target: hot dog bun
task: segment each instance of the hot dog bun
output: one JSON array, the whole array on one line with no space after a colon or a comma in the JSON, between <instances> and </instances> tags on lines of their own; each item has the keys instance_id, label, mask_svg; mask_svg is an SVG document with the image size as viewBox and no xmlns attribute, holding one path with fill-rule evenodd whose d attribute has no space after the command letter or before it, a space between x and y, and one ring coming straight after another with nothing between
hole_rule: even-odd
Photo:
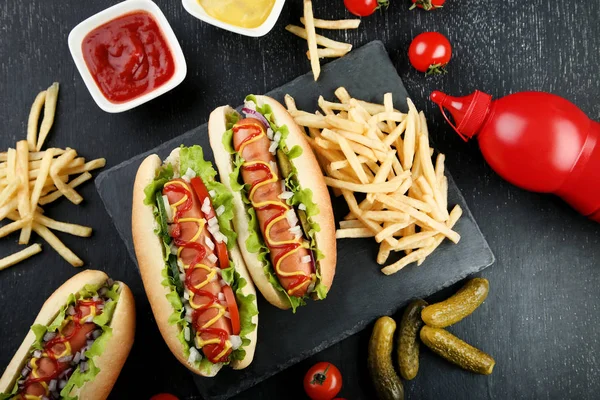
<instances>
[{"instance_id":1,"label":"hot dog bun","mask_svg":"<svg viewBox=\"0 0 600 400\"><path fill-rule=\"evenodd\" d=\"M106 399L115 383L124 364L133 343L135 331L135 306L132 294L128 286L121 282L117 282L121 289L120 296L111 321L112 336L103 353L93 361L101 370L92 381L86 383L71 395L77 395L80 399L101 400ZM33 324L48 325L53 321L61 307L66 304L69 296L80 291L87 284L102 284L109 278L104 272L95 270L86 270L72 277L62 285L46 300ZM35 340L35 333L30 329L24 340L6 369L0 380L0 392L10 392L29 357L31 346Z\"/></svg>"},{"instance_id":2,"label":"hot dog bun","mask_svg":"<svg viewBox=\"0 0 600 400\"><path fill-rule=\"evenodd\" d=\"M255 96L259 105L268 104L272 109L276 124L280 126L287 125L289 132L286 143L290 149L297 144L303 149L302 155L292 160L298 171L298 179L303 187L313 191L313 200L319 207L319 214L312 217L313 221L319 224L321 230L315 234L318 247L325 255L324 259L319 261L322 284L330 289L333 281L337 260L334 218L329 193L321 169L301 129L295 122L292 117L280 103L267 96ZM235 216L234 221L235 229L238 235L238 241L248 269L257 287L268 302L281 309L287 309L291 306L285 295L274 287L268 280L263 270L263 265L255 253L250 253L244 244L250 234L248 216L240 192L232 191L234 198ZM209 121L209 137L218 170L221 177L228 177L233 170L232 156L225 150L222 141L223 134L226 130L226 115L234 110L228 106L223 106L216 109L211 113ZM222 178L222 182L231 190L230 180Z\"/></svg>"},{"instance_id":3,"label":"hot dog bun","mask_svg":"<svg viewBox=\"0 0 600 400\"><path fill-rule=\"evenodd\" d=\"M215 376L222 367L222 363L214 363L210 371L205 371L188 362L181 343L178 338L181 329L176 325L169 324L168 320L174 309L166 297L170 289L162 285L163 278L162 271L165 265L163 258L163 244L154 231L156 222L153 213L152 207L144 204L145 194L143 189L154 180L157 169L164 163L156 154L147 157L139 167L134 184L132 212L132 232L138 264L144 286L159 329L170 350L180 362L193 372L202 376L211 377ZM248 283L242 290L244 295L255 294L255 290L249 275L246 269L246 265L237 246L228 252L230 257L234 263L236 270ZM257 329L246 336L250 341L250 345L243 347L246 351L246 356L243 360L230 362L233 369L243 369L251 363L254 356L257 336ZM179 156L179 148L176 148L168 158L170 162L178 162ZM252 320L255 325L259 322L256 315Z\"/></svg>"}]
</instances>

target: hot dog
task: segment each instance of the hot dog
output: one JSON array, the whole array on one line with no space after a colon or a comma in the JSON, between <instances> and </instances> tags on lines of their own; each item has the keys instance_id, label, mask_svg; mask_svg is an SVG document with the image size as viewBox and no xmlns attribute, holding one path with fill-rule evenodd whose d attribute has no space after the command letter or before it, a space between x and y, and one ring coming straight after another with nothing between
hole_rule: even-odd
<instances>
[{"instance_id":1,"label":"hot dog","mask_svg":"<svg viewBox=\"0 0 600 400\"><path fill-rule=\"evenodd\" d=\"M333 281L336 263L335 229L330 197L317 161L300 129L287 112L277 101L265 96L248 96L241 114L227 106L217 108L209 118L209 138L219 172L222 177L230 177L222 182L232 190L236 215L234 221L240 248L254 282L265 298L272 304L283 309L292 308L294 312L298 306L305 304L305 298L324 299Z\"/></svg>"},{"instance_id":2,"label":"hot dog","mask_svg":"<svg viewBox=\"0 0 600 400\"><path fill-rule=\"evenodd\" d=\"M0 399L31 400L60 399L106 399L112 388L128 355L133 342L135 327L135 313L133 297L129 289L124 283L111 281L102 271L87 270L78 274L66 282L46 301L28 334L0 380Z\"/></svg>"},{"instance_id":3,"label":"hot dog","mask_svg":"<svg viewBox=\"0 0 600 400\"><path fill-rule=\"evenodd\" d=\"M230 363L234 369L245 368L252 360L256 343L257 311L255 290L237 246L236 235L231 228L232 211L231 195L225 187L214 179L216 172L204 158L201 146L176 148L163 163L157 155L149 156L139 167L134 186L132 229L136 254L143 282L161 333L174 355L188 368L199 375L214 376L224 364Z\"/></svg>"}]
</instances>

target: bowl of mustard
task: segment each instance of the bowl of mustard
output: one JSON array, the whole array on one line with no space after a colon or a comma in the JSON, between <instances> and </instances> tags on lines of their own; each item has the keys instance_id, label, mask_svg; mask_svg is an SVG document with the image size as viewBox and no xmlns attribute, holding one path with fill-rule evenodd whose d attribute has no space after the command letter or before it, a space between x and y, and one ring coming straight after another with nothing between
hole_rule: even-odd
<instances>
[{"instance_id":1,"label":"bowl of mustard","mask_svg":"<svg viewBox=\"0 0 600 400\"><path fill-rule=\"evenodd\" d=\"M195 17L205 22L220 28L246 36L257 37L266 35L274 26L282 10L285 0L181 0L186 11Z\"/></svg>"}]
</instances>

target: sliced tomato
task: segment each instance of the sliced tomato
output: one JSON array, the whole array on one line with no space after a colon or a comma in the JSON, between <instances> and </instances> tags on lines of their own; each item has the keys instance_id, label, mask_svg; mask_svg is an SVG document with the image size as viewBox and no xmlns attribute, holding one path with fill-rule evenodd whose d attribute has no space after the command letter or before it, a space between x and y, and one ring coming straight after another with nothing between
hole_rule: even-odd
<instances>
[{"instance_id":1,"label":"sliced tomato","mask_svg":"<svg viewBox=\"0 0 600 400\"><path fill-rule=\"evenodd\" d=\"M232 331L234 335L239 335L241 329L239 312L235 296L231 287L229 286L224 286L223 291L228 307L228 309L232 326Z\"/></svg>"},{"instance_id":2,"label":"sliced tomato","mask_svg":"<svg viewBox=\"0 0 600 400\"><path fill-rule=\"evenodd\" d=\"M190 182L194 191L199 199L201 207L207 197L209 199L210 207L210 211L204 215L207 220L217 216L212 205L212 200L205 185L200 177L193 177ZM221 269L225 269L229 267L229 258L226 244L222 242L218 243L213 237L213 241L215 245L215 252L217 257L219 261L219 265Z\"/></svg>"}]
</instances>

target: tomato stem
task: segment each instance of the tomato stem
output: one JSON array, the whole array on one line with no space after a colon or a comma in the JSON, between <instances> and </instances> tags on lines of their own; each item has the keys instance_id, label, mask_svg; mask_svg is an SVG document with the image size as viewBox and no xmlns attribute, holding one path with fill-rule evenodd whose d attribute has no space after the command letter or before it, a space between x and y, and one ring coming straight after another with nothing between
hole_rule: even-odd
<instances>
[{"instance_id":1,"label":"tomato stem","mask_svg":"<svg viewBox=\"0 0 600 400\"><path fill-rule=\"evenodd\" d=\"M318 373L314 374L311 384L316 384L323 385L325 381L327 378L327 373L329 369L329 363L323 372L324 373Z\"/></svg>"},{"instance_id":2,"label":"tomato stem","mask_svg":"<svg viewBox=\"0 0 600 400\"><path fill-rule=\"evenodd\" d=\"M431 0L416 0L408 10L412 10L419 6L423 9L427 11L429 11L433 9L441 8L444 6L439 6L433 5Z\"/></svg>"},{"instance_id":3,"label":"tomato stem","mask_svg":"<svg viewBox=\"0 0 600 400\"><path fill-rule=\"evenodd\" d=\"M434 64L430 65L426 73L426 76L433 75L437 75L446 74L447 72L446 68L446 64L445 64L437 63L439 64Z\"/></svg>"},{"instance_id":4,"label":"tomato stem","mask_svg":"<svg viewBox=\"0 0 600 400\"><path fill-rule=\"evenodd\" d=\"M389 0L378 0L378 5L376 9L381 9L379 8L385 7L387 9L389 6Z\"/></svg>"}]
</instances>

